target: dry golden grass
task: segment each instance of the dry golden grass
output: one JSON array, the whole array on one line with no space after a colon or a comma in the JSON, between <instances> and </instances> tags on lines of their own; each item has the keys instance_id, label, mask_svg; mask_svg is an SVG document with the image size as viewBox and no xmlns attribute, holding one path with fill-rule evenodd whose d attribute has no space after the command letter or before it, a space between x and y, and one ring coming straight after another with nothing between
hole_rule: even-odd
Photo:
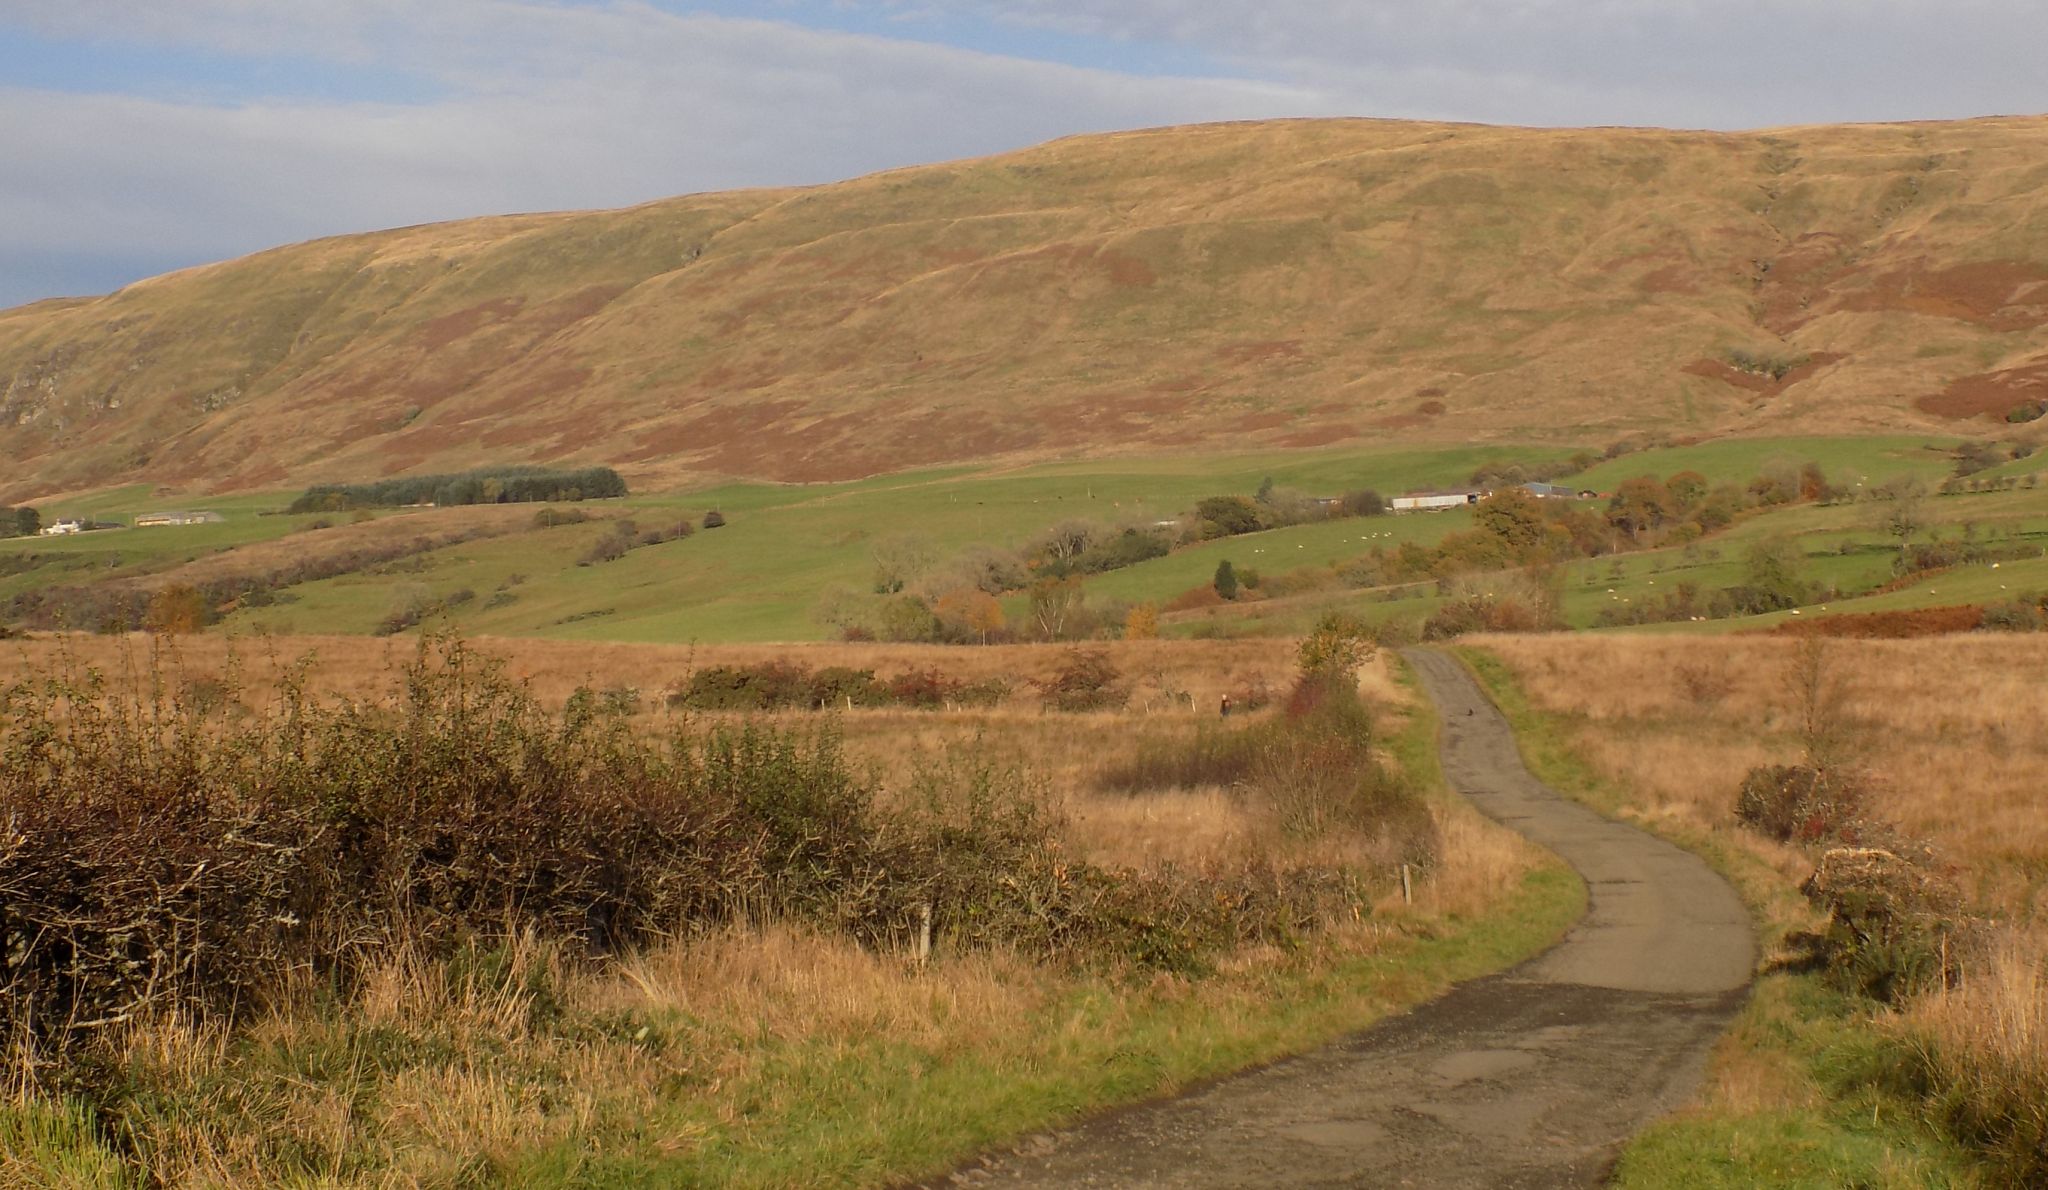
<instances>
[{"instance_id":1,"label":"dry golden grass","mask_svg":"<svg viewBox=\"0 0 2048 1190\"><path fill-rule=\"evenodd\" d=\"M1002 677L1014 686L1006 707L1037 711L1037 702L1029 681L1051 677L1074 646L1025 644L978 647L827 642L765 645L654 645L482 637L469 641L479 654L498 659L545 704L558 707L577 687L636 689L651 708L700 668L780 660L814 668L845 666L874 669L883 676L929 667L967 682ZM307 659L308 688L315 694L365 698L388 692L396 672L419 646L414 636L379 639L318 635L186 636L41 634L0 645L0 682L89 666L130 685L146 682L153 665L177 681L236 673L252 699L270 696L283 672ZM1223 694L1258 680L1280 688L1292 676L1296 643L1282 639L1226 641L1118 641L1080 646L1105 651L1133 688L1129 712L1170 711L1181 706L1168 692L1189 693L1197 710L1213 712ZM1383 659L1363 679L1367 694L1397 704L1409 696L1391 681ZM857 718L889 712L855 711Z\"/></svg>"},{"instance_id":2,"label":"dry golden grass","mask_svg":"<svg viewBox=\"0 0 2048 1190\"><path fill-rule=\"evenodd\" d=\"M824 1037L845 1041L883 1033L937 1053L970 1043L959 1027L962 1023L1016 1019L1043 1004L1050 988L1043 972L1010 954L986 953L949 957L942 972L920 967L910 955L876 953L846 942L770 924L737 927L630 958L613 978L592 981L580 989L594 1004L689 1014L705 1019L738 1022L753 1036L787 1042Z\"/></svg>"},{"instance_id":3,"label":"dry golden grass","mask_svg":"<svg viewBox=\"0 0 2048 1190\"><path fill-rule=\"evenodd\" d=\"M1933 844L1957 868L1980 905L2022 920L2048 917L2048 636L1987 634L1902 641L1831 641L1825 653L1851 733L1852 761L1876 777L1875 807L1882 816ZM1583 720L1575 742L1596 766L1642 796L1644 813L1710 826L1730 822L1734 793L1743 773L1757 764L1793 762L1800 754L1794 642L1773 638L1646 636L1474 638L1511 664L1536 706Z\"/></svg>"},{"instance_id":4,"label":"dry golden grass","mask_svg":"<svg viewBox=\"0 0 2048 1190\"><path fill-rule=\"evenodd\" d=\"M1439 810L1436 815L1444 863L1420 888L1416 903L1426 912L1470 917L1497 907L1503 889L1515 887L1526 873L1545 860L1545 852L1514 831L1483 816L1463 802Z\"/></svg>"}]
</instances>

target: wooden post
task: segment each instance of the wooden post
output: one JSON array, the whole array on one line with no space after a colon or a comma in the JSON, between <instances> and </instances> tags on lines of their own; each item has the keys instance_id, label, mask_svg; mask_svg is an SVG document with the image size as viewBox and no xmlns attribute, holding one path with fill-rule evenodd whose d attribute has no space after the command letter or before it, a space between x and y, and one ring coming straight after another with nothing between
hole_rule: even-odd
<instances>
[{"instance_id":1,"label":"wooden post","mask_svg":"<svg viewBox=\"0 0 2048 1190\"><path fill-rule=\"evenodd\" d=\"M919 928L916 955L919 966L928 962L932 944L932 909L929 903L919 905Z\"/></svg>"},{"instance_id":2,"label":"wooden post","mask_svg":"<svg viewBox=\"0 0 2048 1190\"><path fill-rule=\"evenodd\" d=\"M1409 864L1404 863L1401 867L1401 880L1404 905L1413 905L1413 895L1411 877L1411 869Z\"/></svg>"}]
</instances>

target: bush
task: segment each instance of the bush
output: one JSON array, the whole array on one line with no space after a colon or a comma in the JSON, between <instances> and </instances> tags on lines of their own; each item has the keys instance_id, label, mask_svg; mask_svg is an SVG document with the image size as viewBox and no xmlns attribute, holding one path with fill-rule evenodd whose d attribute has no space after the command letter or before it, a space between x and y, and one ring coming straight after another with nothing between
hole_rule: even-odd
<instances>
[{"instance_id":1,"label":"bush","mask_svg":"<svg viewBox=\"0 0 2048 1190\"><path fill-rule=\"evenodd\" d=\"M1299 648L1297 658L1300 671L1305 674L1329 674L1356 681L1357 670L1377 652L1377 637L1373 628L1358 618L1342 612L1330 612L1323 615Z\"/></svg>"},{"instance_id":2,"label":"bush","mask_svg":"<svg viewBox=\"0 0 2048 1190\"><path fill-rule=\"evenodd\" d=\"M1555 626L1545 622L1538 612L1517 599L1471 596L1445 604L1423 622L1421 638L1428 641L1446 640L1472 632L1525 632L1542 630Z\"/></svg>"},{"instance_id":3,"label":"bush","mask_svg":"<svg viewBox=\"0 0 2048 1190\"><path fill-rule=\"evenodd\" d=\"M2029 599L2021 599L1988 606L1984 609L1979 626L1985 630L2023 632L2041 631L2048 628L2048 595Z\"/></svg>"},{"instance_id":4,"label":"bush","mask_svg":"<svg viewBox=\"0 0 2048 1190\"><path fill-rule=\"evenodd\" d=\"M897 705L917 709L940 709L949 706L991 706L1009 694L1009 684L997 678L970 683L933 669L915 670L881 680L873 670L831 666L814 672L790 662L772 661L753 665L708 667L693 674L687 684L667 697L670 708L719 711L828 710L847 706L868 707Z\"/></svg>"},{"instance_id":5,"label":"bush","mask_svg":"<svg viewBox=\"0 0 2048 1190\"><path fill-rule=\"evenodd\" d=\"M1113 709L1125 706L1131 689L1121 682L1122 674L1114 665L1106 652L1095 649L1072 649L1067 652L1058 670L1050 679L1034 682L1043 706L1049 709L1073 712Z\"/></svg>"},{"instance_id":6,"label":"bush","mask_svg":"<svg viewBox=\"0 0 2048 1190\"><path fill-rule=\"evenodd\" d=\"M1974 928L1963 912L1960 894L1923 847L1830 847L1800 891L1830 915L1827 930L1814 944L1833 981L1847 989L1890 1004L1917 990L1954 983L1966 937Z\"/></svg>"},{"instance_id":7,"label":"bush","mask_svg":"<svg viewBox=\"0 0 2048 1190\"><path fill-rule=\"evenodd\" d=\"M200 591L188 584L174 583L160 588L150 597L144 625L148 631L163 635L195 634L218 619L217 615Z\"/></svg>"},{"instance_id":8,"label":"bush","mask_svg":"<svg viewBox=\"0 0 2048 1190\"><path fill-rule=\"evenodd\" d=\"M1238 496L1219 496L1204 499L1198 502L1194 515L1199 535L1204 538L1231 536L1254 532L1266 527L1259 506L1251 500Z\"/></svg>"},{"instance_id":9,"label":"bush","mask_svg":"<svg viewBox=\"0 0 2048 1190\"><path fill-rule=\"evenodd\" d=\"M954 698L958 706L987 708L997 706L1011 693L1012 683L1000 678L989 678L978 681L964 683L957 688Z\"/></svg>"},{"instance_id":10,"label":"bush","mask_svg":"<svg viewBox=\"0 0 2048 1190\"><path fill-rule=\"evenodd\" d=\"M1737 819L1754 830L1778 841L1805 842L1856 839L1867 797L1865 788L1855 777L1837 770L1826 770L1804 765L1777 765L1754 768L1744 777L1738 792L1735 810Z\"/></svg>"},{"instance_id":11,"label":"bush","mask_svg":"<svg viewBox=\"0 0 2048 1190\"><path fill-rule=\"evenodd\" d=\"M810 677L808 687L808 703L815 709L830 709L843 706L861 707L879 705L887 697L872 669L857 669L840 665L818 670Z\"/></svg>"},{"instance_id":12,"label":"bush","mask_svg":"<svg viewBox=\"0 0 2048 1190\"><path fill-rule=\"evenodd\" d=\"M1283 714L1236 728L1203 728L1189 742L1144 741L1129 760L1106 769L1096 778L1099 789L1136 794L1160 790L1224 787L1267 810L1278 828L1309 839L1333 832L1361 833L1378 841L1378 854L1390 869L1404 863L1426 866L1434 861L1438 844L1434 821L1421 797L1377 759L1372 718L1351 680L1326 669L1302 673L1289 694Z\"/></svg>"},{"instance_id":13,"label":"bush","mask_svg":"<svg viewBox=\"0 0 2048 1190\"><path fill-rule=\"evenodd\" d=\"M395 635L417 626L432 616L444 614L475 599L474 591L466 587L437 598L423 586L409 585L399 588L394 594L391 607L374 631L375 635L384 636Z\"/></svg>"},{"instance_id":14,"label":"bush","mask_svg":"<svg viewBox=\"0 0 2048 1190\"><path fill-rule=\"evenodd\" d=\"M531 527L535 529L544 529L568 525L582 524L592 519L589 513L581 509L559 509L551 507L545 507L536 511L531 522Z\"/></svg>"},{"instance_id":15,"label":"bush","mask_svg":"<svg viewBox=\"0 0 2048 1190\"><path fill-rule=\"evenodd\" d=\"M941 673L935 668L908 671L888 680L883 686L888 700L897 704L924 709L940 709L951 703L964 683Z\"/></svg>"},{"instance_id":16,"label":"bush","mask_svg":"<svg viewBox=\"0 0 2048 1190\"><path fill-rule=\"evenodd\" d=\"M1131 566L1154 558L1166 556L1171 550L1171 540L1164 531L1128 528L1115 536L1094 542L1072 559L1069 568L1080 573L1095 574Z\"/></svg>"},{"instance_id":17,"label":"bush","mask_svg":"<svg viewBox=\"0 0 2048 1190\"><path fill-rule=\"evenodd\" d=\"M751 666L711 666L693 673L686 687L669 698L670 706L701 710L767 710L812 705L812 685L810 675L801 667L786 662L768 662Z\"/></svg>"}]
</instances>

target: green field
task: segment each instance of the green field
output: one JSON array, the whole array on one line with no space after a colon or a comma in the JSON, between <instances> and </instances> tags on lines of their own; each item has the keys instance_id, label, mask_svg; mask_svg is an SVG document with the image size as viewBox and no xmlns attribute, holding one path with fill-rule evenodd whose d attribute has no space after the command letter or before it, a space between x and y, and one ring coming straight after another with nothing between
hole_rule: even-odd
<instances>
[{"instance_id":1,"label":"green field","mask_svg":"<svg viewBox=\"0 0 2048 1190\"><path fill-rule=\"evenodd\" d=\"M231 611L227 631L370 633L395 608L462 596L446 617L467 633L616 641L727 642L818 639L831 633L815 616L827 591L870 592L877 543L907 533L921 537L940 564L978 545L1014 550L1057 523L1077 518L1142 527L1175 519L1207 495L1250 495L1264 480L1315 497L1370 487L1384 494L1462 482L1484 463L1552 464L1569 451L1463 447L1438 449L1330 450L1052 463L1028 467L927 469L835 485L740 483L582 504L592 522L541 528L515 512L489 536L282 590L274 604ZM324 520L360 540L397 542L460 531L480 514L464 509L380 511L373 526L352 525L350 514L277 515L295 493L274 491L203 500L128 486L45 508L45 518L86 515L125 522L155 508L208 508L226 517L220 525L121 530L0 542L0 600L42 585L174 581L185 564L226 552L207 573L247 567L232 551L270 541L263 565L326 547ZM1742 582L1743 555L1757 540L1783 534L1799 542L1810 580L1833 592L1831 607L1894 607L1995 599L2043 585L2033 566L1955 575L1879 597L1859 598L1891 579L1898 545L1878 531L1870 501L1796 505L1761 512L1690 545L1577 561L1560 567L1565 620L1576 628L1594 627L1606 608L1657 598L1684 582L1708 592ZM1233 606L1168 618L1168 632L1295 632L1331 606L1419 621L1442 601L1429 586L1350 592L1337 571L1377 546L1430 545L1473 522L1461 511L1319 521L1178 548L1170 555L1086 579L1087 598L1097 606L1167 601L1211 582L1219 561L1312 594L1266 599L1262 590ZM1567 482L1606 491L1630 476L1696 470L1716 481L1744 482L1764 469L1818 461L1832 482L1850 491L1908 474L1935 486L1953 463L1953 443L1894 437L1728 441L1643 451L1600 463ZM2022 484L2006 489L1926 498L1922 535L2048 544L2048 494ZM728 524L594 565L578 564L621 517L645 530L700 519L715 507ZM1013 623L1027 613L1023 596L1005 599Z\"/></svg>"}]
</instances>

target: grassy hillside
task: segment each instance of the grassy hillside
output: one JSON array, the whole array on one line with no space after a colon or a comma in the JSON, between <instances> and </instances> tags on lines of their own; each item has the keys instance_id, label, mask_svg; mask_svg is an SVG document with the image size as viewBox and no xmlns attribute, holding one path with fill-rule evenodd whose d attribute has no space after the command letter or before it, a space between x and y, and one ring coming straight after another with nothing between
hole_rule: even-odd
<instances>
[{"instance_id":1,"label":"grassy hillside","mask_svg":"<svg viewBox=\"0 0 2048 1190\"><path fill-rule=\"evenodd\" d=\"M1723 134L1614 129L1538 130L1351 119L1201 126L1078 138L1000 157L891 172L829 187L683 197L623 211L505 217L318 241L140 283L103 299L41 303L0 314L0 501L139 480L191 491L244 490L515 461L612 463L642 486L676 486L710 476L833 481L947 463L1403 442L1592 442L1645 430L1681 436L1873 433L1985 427L2041 395L2048 378L2048 119L1995 120Z\"/></svg>"}]
</instances>

